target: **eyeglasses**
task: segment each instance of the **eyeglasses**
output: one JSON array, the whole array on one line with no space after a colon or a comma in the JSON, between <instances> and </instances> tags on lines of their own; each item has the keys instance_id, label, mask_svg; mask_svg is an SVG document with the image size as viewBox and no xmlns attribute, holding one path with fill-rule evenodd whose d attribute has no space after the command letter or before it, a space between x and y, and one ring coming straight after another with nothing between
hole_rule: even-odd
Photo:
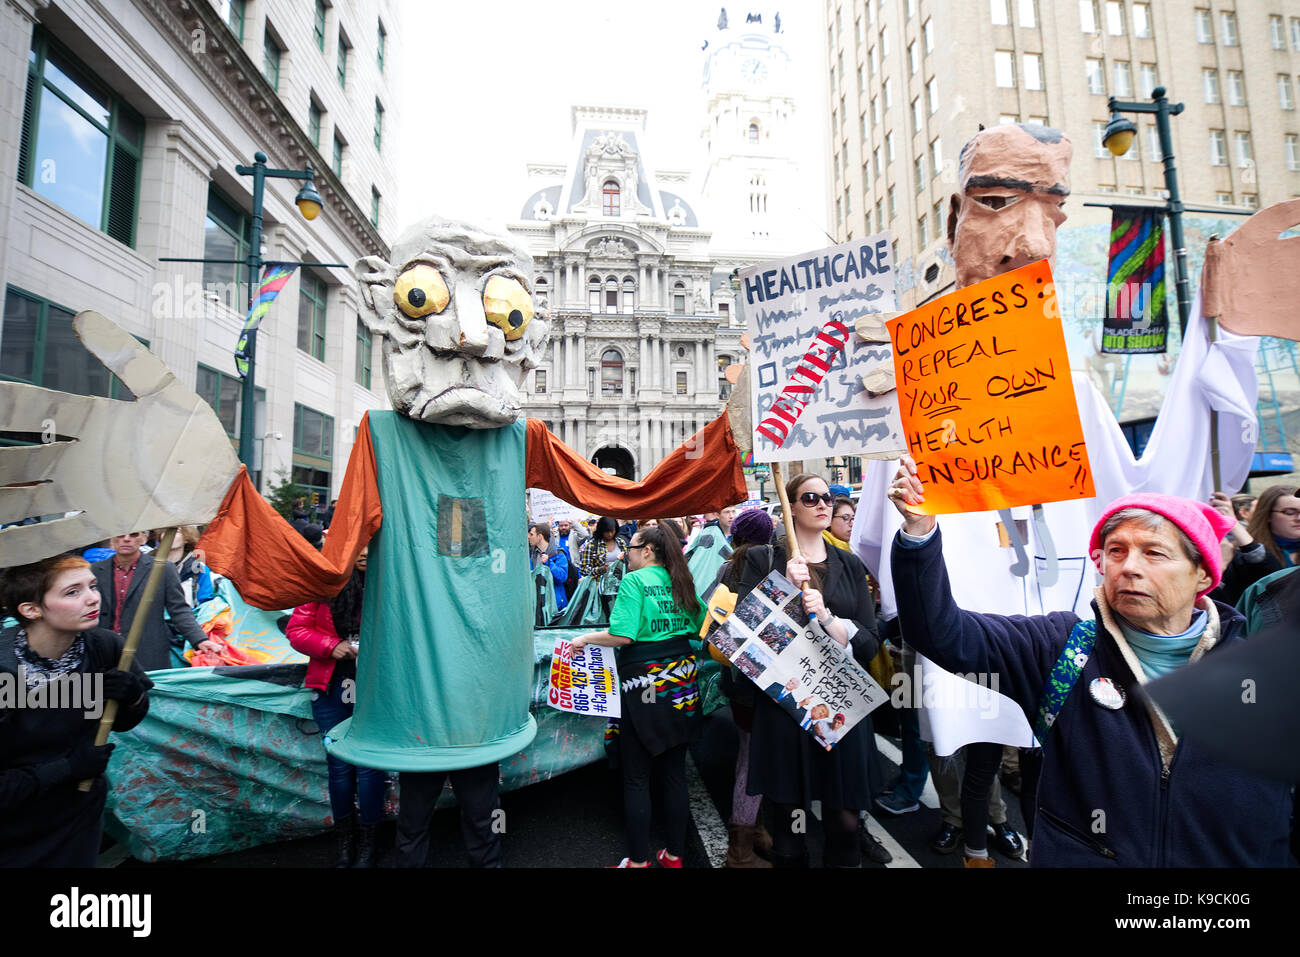
<instances>
[{"instance_id":1,"label":"eyeglasses","mask_svg":"<svg viewBox=\"0 0 1300 957\"><path fill-rule=\"evenodd\" d=\"M651 546L646 543L632 543L634 544L629 544L628 549L650 548Z\"/></svg>"},{"instance_id":2,"label":"eyeglasses","mask_svg":"<svg viewBox=\"0 0 1300 957\"><path fill-rule=\"evenodd\" d=\"M1292 519L1300 516L1300 509L1294 508L1287 508L1283 509L1274 509L1273 514L1279 514Z\"/></svg>"},{"instance_id":3,"label":"eyeglasses","mask_svg":"<svg viewBox=\"0 0 1300 957\"><path fill-rule=\"evenodd\" d=\"M853 512L845 513L840 515L834 516L835 520L839 520L846 521L851 523L854 519L855 516Z\"/></svg>"},{"instance_id":4,"label":"eyeglasses","mask_svg":"<svg viewBox=\"0 0 1300 957\"><path fill-rule=\"evenodd\" d=\"M799 497L799 501L804 505L808 507L815 507L819 501L829 506L833 503L834 499L833 495L829 493L824 493L804 492Z\"/></svg>"}]
</instances>

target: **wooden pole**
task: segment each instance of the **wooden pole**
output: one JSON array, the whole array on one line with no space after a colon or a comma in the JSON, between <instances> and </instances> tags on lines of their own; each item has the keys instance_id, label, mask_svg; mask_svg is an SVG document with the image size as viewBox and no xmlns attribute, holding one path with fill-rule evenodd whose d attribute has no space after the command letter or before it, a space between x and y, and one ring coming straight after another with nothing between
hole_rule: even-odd
<instances>
[{"instance_id":1,"label":"wooden pole","mask_svg":"<svg viewBox=\"0 0 1300 957\"><path fill-rule=\"evenodd\" d=\"M117 666L118 670L129 671L136 653L146 619L160 586L165 565L172 546L177 529L173 527L166 530L154 554L154 560L130 628ZM100 746L106 744L116 718L119 703L115 700L105 701L94 744ZM80 792L89 792L94 779L85 779L77 786Z\"/></svg>"},{"instance_id":2,"label":"wooden pole","mask_svg":"<svg viewBox=\"0 0 1300 957\"><path fill-rule=\"evenodd\" d=\"M787 495L784 479L779 462L771 462L772 473L782 508L782 513L788 548L788 558L802 558L801 550L795 533L792 514L791 505ZM807 592L811 586L806 581L800 591Z\"/></svg>"}]
</instances>

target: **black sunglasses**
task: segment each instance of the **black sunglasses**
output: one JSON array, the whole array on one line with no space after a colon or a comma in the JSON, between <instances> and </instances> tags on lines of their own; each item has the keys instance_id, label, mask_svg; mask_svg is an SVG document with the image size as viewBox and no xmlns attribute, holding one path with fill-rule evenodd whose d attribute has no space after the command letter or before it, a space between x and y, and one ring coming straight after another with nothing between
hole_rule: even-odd
<instances>
[{"instance_id":1,"label":"black sunglasses","mask_svg":"<svg viewBox=\"0 0 1300 957\"><path fill-rule=\"evenodd\" d=\"M803 505L814 508L819 500L829 506L834 500L834 496L829 493L822 493L806 492L799 495L799 500Z\"/></svg>"}]
</instances>

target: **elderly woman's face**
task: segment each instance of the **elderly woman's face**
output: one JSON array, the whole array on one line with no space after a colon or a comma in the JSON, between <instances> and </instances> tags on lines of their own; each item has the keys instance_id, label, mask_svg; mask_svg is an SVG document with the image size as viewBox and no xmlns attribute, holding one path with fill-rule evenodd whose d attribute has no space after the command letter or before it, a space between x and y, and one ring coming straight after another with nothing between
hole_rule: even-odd
<instances>
[{"instance_id":1,"label":"elderly woman's face","mask_svg":"<svg viewBox=\"0 0 1300 957\"><path fill-rule=\"evenodd\" d=\"M1150 530L1135 522L1126 522L1112 531L1102 545L1102 569L1104 594L1110 607L1139 629L1155 634L1178 635L1190 626L1196 594L1210 586L1211 578L1202 566L1191 561L1184 552L1175 526L1166 520L1157 530Z\"/></svg>"}]
</instances>

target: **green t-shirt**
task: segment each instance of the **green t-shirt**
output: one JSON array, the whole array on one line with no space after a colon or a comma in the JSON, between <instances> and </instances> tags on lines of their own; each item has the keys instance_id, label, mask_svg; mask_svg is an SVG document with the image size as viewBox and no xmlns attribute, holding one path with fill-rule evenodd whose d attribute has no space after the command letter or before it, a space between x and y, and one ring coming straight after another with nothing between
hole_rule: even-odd
<instances>
[{"instance_id":1,"label":"green t-shirt","mask_svg":"<svg viewBox=\"0 0 1300 957\"><path fill-rule=\"evenodd\" d=\"M650 566L627 573L623 578L610 615L609 632L615 636L630 637L636 642L659 641L678 636L697 636L703 620L705 610L703 604L699 604L695 612L685 615L675 609L670 578L663 566Z\"/></svg>"}]
</instances>

